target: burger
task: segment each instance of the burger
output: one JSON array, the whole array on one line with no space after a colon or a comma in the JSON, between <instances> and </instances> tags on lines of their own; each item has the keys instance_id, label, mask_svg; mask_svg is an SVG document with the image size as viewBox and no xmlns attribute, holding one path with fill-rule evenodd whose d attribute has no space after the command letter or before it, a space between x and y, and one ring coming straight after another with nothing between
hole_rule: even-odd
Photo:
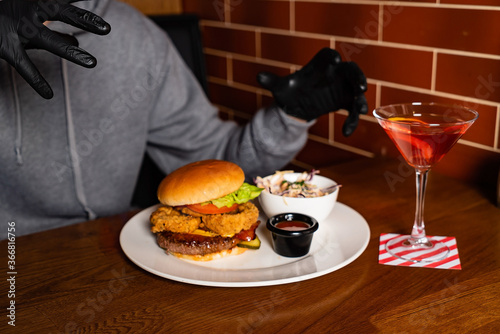
<instances>
[{"instance_id":1,"label":"burger","mask_svg":"<svg viewBox=\"0 0 500 334\"><path fill-rule=\"evenodd\" d=\"M260 222L258 218L259 214L257 207L249 201L259 196L262 189L244 182L245 178L243 170L236 164L221 160L204 160L185 165L166 176L159 185L157 193L161 206L150 215L151 231L155 233L158 245L168 253L180 258L201 261L208 261L230 255L238 255L249 249L259 249L260 241L255 232Z\"/></svg>"}]
</instances>

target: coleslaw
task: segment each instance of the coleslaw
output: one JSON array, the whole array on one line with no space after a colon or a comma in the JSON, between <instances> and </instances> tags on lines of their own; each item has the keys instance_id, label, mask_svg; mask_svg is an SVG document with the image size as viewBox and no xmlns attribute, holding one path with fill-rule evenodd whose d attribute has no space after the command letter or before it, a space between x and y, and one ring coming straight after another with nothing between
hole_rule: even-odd
<instances>
[{"instance_id":1,"label":"coleslaw","mask_svg":"<svg viewBox=\"0 0 500 334\"><path fill-rule=\"evenodd\" d=\"M287 179L285 175L293 173L295 172L293 170L279 171L272 175L263 178L259 176L254 181L257 187L262 188L272 194L287 197L307 198L324 196L331 193L341 185L335 185L327 188L321 189L311 182L315 176L321 172L313 169L309 172L303 172L293 181Z\"/></svg>"}]
</instances>

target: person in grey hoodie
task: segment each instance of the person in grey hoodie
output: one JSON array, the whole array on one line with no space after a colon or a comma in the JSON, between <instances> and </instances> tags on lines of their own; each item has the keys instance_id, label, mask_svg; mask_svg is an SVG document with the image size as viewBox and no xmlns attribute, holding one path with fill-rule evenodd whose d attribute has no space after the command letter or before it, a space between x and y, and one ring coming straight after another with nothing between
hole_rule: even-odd
<instances>
[{"instance_id":1,"label":"person in grey hoodie","mask_svg":"<svg viewBox=\"0 0 500 334\"><path fill-rule=\"evenodd\" d=\"M326 59L333 50L323 51L301 70L283 79L266 72L259 75L259 82L275 96L277 104L258 111L250 122L242 127L233 122L220 120L216 109L208 100L199 84L181 58L166 34L146 17L124 3L108 0L83 1L78 6L102 17L112 28L108 36L98 36L57 21L48 23L48 29L76 37L80 50L87 50L98 59L98 66L90 70L44 50L29 50L29 58L51 86L54 94L45 100L6 61L0 60L0 216L2 239L7 235L7 222L15 222L17 236L129 211L131 200L145 151L166 174L190 162L212 158L233 161L242 167L248 178L271 173L287 164L303 146L313 119L321 114L342 108L350 110L350 132L354 128L360 113L366 112L366 101L362 93L366 90L366 80L359 69L341 61L335 51L333 63ZM322 81L316 77L318 72L333 71L334 83L313 90L331 96L321 105L300 95L315 96L307 87ZM312 117L307 108L316 109Z\"/></svg>"}]
</instances>

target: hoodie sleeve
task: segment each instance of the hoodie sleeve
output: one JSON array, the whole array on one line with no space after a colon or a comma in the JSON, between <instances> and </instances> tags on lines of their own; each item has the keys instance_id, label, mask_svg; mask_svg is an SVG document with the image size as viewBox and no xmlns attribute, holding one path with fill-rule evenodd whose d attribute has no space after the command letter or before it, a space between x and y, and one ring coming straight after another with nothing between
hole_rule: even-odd
<instances>
[{"instance_id":1,"label":"hoodie sleeve","mask_svg":"<svg viewBox=\"0 0 500 334\"><path fill-rule=\"evenodd\" d=\"M164 172L168 173L183 165L194 161L214 158L228 160L236 163L244 169L247 178L271 173L287 164L304 145L307 138L307 130L312 123L305 123L292 119L276 106L259 110L247 125L241 126L232 121L224 121L219 118L217 109L210 103L201 87L167 37L163 36L161 43L165 45L165 60L159 73L161 80L157 95L157 100L150 113L147 152Z\"/></svg>"}]
</instances>

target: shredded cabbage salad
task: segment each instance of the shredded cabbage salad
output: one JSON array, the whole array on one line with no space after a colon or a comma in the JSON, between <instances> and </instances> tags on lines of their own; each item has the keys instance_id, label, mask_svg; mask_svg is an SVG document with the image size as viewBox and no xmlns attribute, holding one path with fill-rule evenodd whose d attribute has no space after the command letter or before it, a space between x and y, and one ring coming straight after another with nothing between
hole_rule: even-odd
<instances>
[{"instance_id":1,"label":"shredded cabbage salad","mask_svg":"<svg viewBox=\"0 0 500 334\"><path fill-rule=\"evenodd\" d=\"M315 175L319 174L319 170L313 170L309 172L304 172L299 175L295 181L288 181L285 177L286 174L295 173L291 170L285 171L278 171L274 174L263 178L258 176L254 181L257 187L262 188L272 194L287 197L307 198L324 196L333 192L337 188L342 186L340 185L335 185L327 188L321 189L312 183L314 176Z\"/></svg>"}]
</instances>

